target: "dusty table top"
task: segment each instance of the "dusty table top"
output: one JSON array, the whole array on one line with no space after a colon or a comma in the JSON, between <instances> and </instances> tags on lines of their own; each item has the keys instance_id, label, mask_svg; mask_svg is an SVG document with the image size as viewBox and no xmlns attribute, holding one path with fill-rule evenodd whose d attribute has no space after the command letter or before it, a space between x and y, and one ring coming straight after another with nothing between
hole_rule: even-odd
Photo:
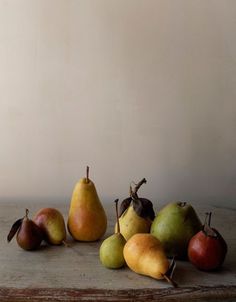
<instances>
[{"instance_id":1,"label":"dusty table top","mask_svg":"<svg viewBox=\"0 0 236 302\"><path fill-rule=\"evenodd\" d=\"M177 261L177 267L173 277L180 287L172 288L168 283L136 274L126 267L118 270L110 270L103 267L99 260L99 247L102 241L90 243L75 242L68 236L71 247L59 246L51 246L43 245L40 250L29 252L20 249L14 239L8 244L6 238L10 228L14 221L23 216L26 207L30 210L31 216L42 207L54 207L60 210L67 220L68 205L48 204L28 204L0 203L0 228L1 232L0 249L0 301L26 301L29 297L31 301L93 301L133 301L153 300L168 301L190 301L195 298L199 298L203 301L216 298L231 301L236 301L236 237L235 233L236 219L236 210L206 206L193 205L199 215L203 219L205 211L213 211L212 225L218 229L228 243L228 253L221 271L208 273L197 270L190 263L183 261ZM105 209L108 214L108 228L105 238L113 233L114 219L113 206L105 205Z\"/></svg>"}]
</instances>

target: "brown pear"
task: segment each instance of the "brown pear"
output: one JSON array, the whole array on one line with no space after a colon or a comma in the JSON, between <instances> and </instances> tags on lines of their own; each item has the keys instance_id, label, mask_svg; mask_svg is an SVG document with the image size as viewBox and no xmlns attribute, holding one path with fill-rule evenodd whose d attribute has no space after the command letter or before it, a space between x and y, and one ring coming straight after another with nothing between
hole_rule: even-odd
<instances>
[{"instance_id":1,"label":"brown pear","mask_svg":"<svg viewBox=\"0 0 236 302\"><path fill-rule=\"evenodd\" d=\"M42 233L40 229L32 220L28 218L28 210L26 210L26 214L21 223L17 232L16 239L18 244L22 249L27 250L34 250L38 248L39 248L43 238Z\"/></svg>"}]
</instances>

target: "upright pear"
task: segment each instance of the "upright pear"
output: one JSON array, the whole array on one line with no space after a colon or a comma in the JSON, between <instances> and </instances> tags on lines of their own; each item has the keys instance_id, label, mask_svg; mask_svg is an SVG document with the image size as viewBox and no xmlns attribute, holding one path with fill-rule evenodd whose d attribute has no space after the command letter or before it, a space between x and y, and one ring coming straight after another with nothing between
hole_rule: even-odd
<instances>
[{"instance_id":1,"label":"upright pear","mask_svg":"<svg viewBox=\"0 0 236 302\"><path fill-rule=\"evenodd\" d=\"M151 228L151 234L160 240L168 256L174 256L179 259L187 259L187 250L189 241L191 237L201 230L202 226L201 222L198 216L193 207L189 203L185 202L174 202L168 204L161 209L156 217L153 222Z\"/></svg>"},{"instance_id":2,"label":"upright pear","mask_svg":"<svg viewBox=\"0 0 236 302\"><path fill-rule=\"evenodd\" d=\"M139 274L145 275L151 277L155 279L165 279L169 282L174 286L177 284L171 279L170 273L170 265L160 241L151 234L140 233L132 236L127 242L124 247L124 257L127 264L130 269Z\"/></svg>"},{"instance_id":3,"label":"upright pear","mask_svg":"<svg viewBox=\"0 0 236 302\"><path fill-rule=\"evenodd\" d=\"M57 209L53 208L43 208L38 211L33 219L35 223L42 231L43 232L45 241L53 245L59 245L63 243L65 243L66 237L66 229L64 219L61 213Z\"/></svg>"},{"instance_id":4,"label":"upright pear","mask_svg":"<svg viewBox=\"0 0 236 302\"><path fill-rule=\"evenodd\" d=\"M40 229L28 216L28 209L26 209L26 213L24 217L22 218L17 220L13 225L9 233L7 238L9 243L15 235L16 233L16 239L18 244L22 249L27 250L33 250L38 249L43 239L43 235Z\"/></svg>"},{"instance_id":5,"label":"upright pear","mask_svg":"<svg viewBox=\"0 0 236 302\"><path fill-rule=\"evenodd\" d=\"M120 268L124 266L125 262L123 254L123 249L126 242L126 241L120 232L120 229L118 217L118 199L115 200L116 206L116 216L118 228L117 226L117 232L104 240L100 247L99 254L101 263L106 267L108 268L115 269Z\"/></svg>"},{"instance_id":6,"label":"upright pear","mask_svg":"<svg viewBox=\"0 0 236 302\"><path fill-rule=\"evenodd\" d=\"M120 231L123 236L127 240L137 233L149 233L151 225L155 215L152 202L148 199L139 197L137 193L142 184L146 183L146 179L144 178L136 185L134 189L130 186L130 197L126 198L121 204L120 209L119 224L120 222ZM117 224L115 229L117 231Z\"/></svg>"},{"instance_id":7,"label":"upright pear","mask_svg":"<svg viewBox=\"0 0 236 302\"><path fill-rule=\"evenodd\" d=\"M89 167L87 167L87 173L86 177L81 179L76 185L72 195L69 213L68 220L68 230L74 239L80 241L95 241L102 237L105 234L107 226L107 219L106 214L98 196L94 183L89 179Z\"/></svg>"}]
</instances>

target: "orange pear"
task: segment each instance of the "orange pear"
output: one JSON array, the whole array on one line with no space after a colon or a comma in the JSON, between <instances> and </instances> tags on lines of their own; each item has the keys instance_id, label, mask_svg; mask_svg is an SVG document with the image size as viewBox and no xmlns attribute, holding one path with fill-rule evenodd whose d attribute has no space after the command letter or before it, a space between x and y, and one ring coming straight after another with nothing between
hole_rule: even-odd
<instances>
[{"instance_id":1,"label":"orange pear","mask_svg":"<svg viewBox=\"0 0 236 302\"><path fill-rule=\"evenodd\" d=\"M75 240L84 241L95 241L102 237L105 234L107 226L107 219L106 214L98 196L94 183L89 179L89 167L87 167L87 173L86 177L81 179L76 185L72 195L69 213L68 222L68 229L71 235Z\"/></svg>"},{"instance_id":2,"label":"orange pear","mask_svg":"<svg viewBox=\"0 0 236 302\"><path fill-rule=\"evenodd\" d=\"M168 272L170 268L169 262L160 241L152 235L147 233L139 233L132 236L127 242L124 247L123 251L125 260L129 268L135 272L139 274L145 275L157 279L165 279L169 282L174 286L177 284L171 279Z\"/></svg>"}]
</instances>

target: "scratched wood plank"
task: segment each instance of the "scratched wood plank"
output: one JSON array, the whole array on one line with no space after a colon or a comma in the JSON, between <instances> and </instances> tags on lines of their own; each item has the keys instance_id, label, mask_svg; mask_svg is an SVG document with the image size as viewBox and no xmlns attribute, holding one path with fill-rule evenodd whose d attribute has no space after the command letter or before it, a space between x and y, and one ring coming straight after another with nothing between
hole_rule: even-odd
<instances>
[{"instance_id":1,"label":"scratched wood plank","mask_svg":"<svg viewBox=\"0 0 236 302\"><path fill-rule=\"evenodd\" d=\"M19 248L14 240L9 245L6 240L7 234L12 223L24 214L25 207L29 208L32 215L40 208L46 206L56 207L61 210L66 220L68 209L67 205L48 204L32 205L26 204L0 203L0 228L1 232L0 251L0 301L25 301L30 297L32 301L114 301L139 301L148 300L179 301L195 299L227 299L232 302L236 297L236 238L235 234L236 218L236 210L199 205L194 205L199 214L203 218L206 211L212 210L214 214L212 224L218 228L227 241L229 249L222 271L209 273L199 271L188 262L178 261L176 271L174 276L179 285L177 289L172 288L164 281L157 281L147 277L135 274L126 267L120 270L109 270L100 265L98 254L101 241L90 243L73 242L68 235L71 247L67 248L63 246L52 246L43 245L39 251L27 252ZM109 236L112 232L114 223L113 208L107 205L106 210L109 217L108 230L105 236Z\"/></svg>"}]
</instances>

